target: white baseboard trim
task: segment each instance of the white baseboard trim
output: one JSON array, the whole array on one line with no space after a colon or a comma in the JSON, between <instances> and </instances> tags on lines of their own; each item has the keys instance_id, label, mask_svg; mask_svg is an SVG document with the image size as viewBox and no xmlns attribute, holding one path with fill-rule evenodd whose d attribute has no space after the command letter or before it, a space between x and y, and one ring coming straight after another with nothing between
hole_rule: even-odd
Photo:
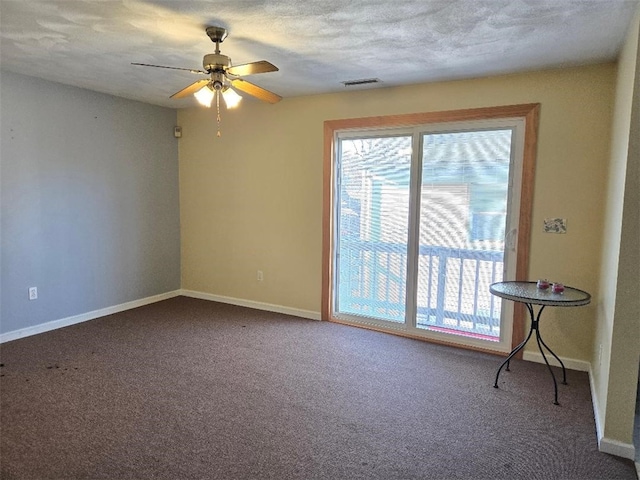
<instances>
[{"instance_id":1,"label":"white baseboard trim","mask_svg":"<svg viewBox=\"0 0 640 480\"><path fill-rule=\"evenodd\" d=\"M585 361L567 358L561 358L561 359L565 366L565 368L579 371L590 372L590 363ZM531 352L525 351L523 355L523 359L525 360L544 364L545 362L543 356L538 352ZM547 359L552 366L556 366L560 367L560 365L552 355L547 354Z\"/></svg>"},{"instance_id":2,"label":"white baseboard trim","mask_svg":"<svg viewBox=\"0 0 640 480\"><path fill-rule=\"evenodd\" d=\"M598 444L598 450L605 453L632 460L635 460L635 446L632 444L625 443L615 440L606 438L603 431L602 424L599 413L598 399L595 393L595 388L593 372L590 365L589 372L590 388L594 413L597 440Z\"/></svg>"},{"instance_id":3,"label":"white baseboard trim","mask_svg":"<svg viewBox=\"0 0 640 480\"><path fill-rule=\"evenodd\" d=\"M633 460L635 457L635 445L622 442L604 437L603 432L602 424L599 413L598 401L595 392L594 378L590 362L565 358L561 358L566 368L575 370L588 372L596 431L598 446L599 451L609 454ZM526 352L522 355L524 360L540 363L545 363L542 355L538 352ZM561 366L552 355L547 355L550 364L554 366Z\"/></svg>"},{"instance_id":4,"label":"white baseboard trim","mask_svg":"<svg viewBox=\"0 0 640 480\"><path fill-rule=\"evenodd\" d=\"M603 433L602 426L599 413L599 409L598 398L596 394L593 372L591 366L589 369L589 376L590 390L592 401L593 409L596 431L596 435L598 443L599 451L600 449L600 439L603 438Z\"/></svg>"},{"instance_id":5,"label":"white baseboard trim","mask_svg":"<svg viewBox=\"0 0 640 480\"><path fill-rule=\"evenodd\" d=\"M313 320L321 320L321 314L318 312L293 308L274 304L259 302L231 297L217 295L190 290L182 289L179 295L200 299L235 305L266 311L285 314Z\"/></svg>"},{"instance_id":6,"label":"white baseboard trim","mask_svg":"<svg viewBox=\"0 0 640 480\"><path fill-rule=\"evenodd\" d=\"M607 437L603 437L598 439L598 447L601 452L613 455L632 460L634 460L635 456L635 448L633 444L629 444L606 438Z\"/></svg>"},{"instance_id":7,"label":"white baseboard trim","mask_svg":"<svg viewBox=\"0 0 640 480\"><path fill-rule=\"evenodd\" d=\"M588 372L595 424L598 447L599 451L624 458L633 460L635 457L635 445L622 442L604 437L601 419L600 419L598 402L595 390L594 378L590 362L572 359L561 358L566 368L575 370ZM524 360L540 363L545 363L541 354L537 352L526 352L522 355ZM547 355L550 364L559 367L559 364L553 356Z\"/></svg>"},{"instance_id":8,"label":"white baseboard trim","mask_svg":"<svg viewBox=\"0 0 640 480\"><path fill-rule=\"evenodd\" d=\"M108 315L139 307L178 296L180 295L179 290L178 290L144 298L105 308L53 321L0 334L0 344L14 340L65 327L91 320Z\"/></svg>"}]
</instances>

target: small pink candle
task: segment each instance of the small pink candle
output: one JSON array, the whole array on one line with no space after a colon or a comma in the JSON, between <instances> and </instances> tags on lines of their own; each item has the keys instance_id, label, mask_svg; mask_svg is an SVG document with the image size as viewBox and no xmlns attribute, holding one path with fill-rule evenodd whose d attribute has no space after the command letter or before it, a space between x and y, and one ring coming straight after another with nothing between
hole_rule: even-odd
<instances>
[{"instance_id":1,"label":"small pink candle","mask_svg":"<svg viewBox=\"0 0 640 480\"><path fill-rule=\"evenodd\" d=\"M537 281L537 288L540 289L544 290L548 288L549 288L550 283L546 280L541 279Z\"/></svg>"},{"instance_id":2,"label":"small pink candle","mask_svg":"<svg viewBox=\"0 0 640 480\"><path fill-rule=\"evenodd\" d=\"M553 283L552 288L552 292L555 293L562 293L565 289L564 285L561 283Z\"/></svg>"}]
</instances>

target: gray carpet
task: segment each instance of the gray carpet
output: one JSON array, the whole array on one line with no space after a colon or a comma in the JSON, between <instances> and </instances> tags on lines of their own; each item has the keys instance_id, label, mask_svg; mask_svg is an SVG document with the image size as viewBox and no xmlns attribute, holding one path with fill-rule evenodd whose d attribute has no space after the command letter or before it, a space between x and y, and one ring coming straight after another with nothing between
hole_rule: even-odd
<instances>
[{"instance_id":1,"label":"gray carpet","mask_svg":"<svg viewBox=\"0 0 640 480\"><path fill-rule=\"evenodd\" d=\"M350 327L188 298L180 297L81 324L4 344L0 348L0 434L0 478L5 479L379 479L636 479L633 462L598 452L587 373L568 371L569 386L560 385L560 406L553 405L553 386L545 365L513 360L511 371L501 375L499 390L491 387L501 358Z\"/></svg>"}]
</instances>

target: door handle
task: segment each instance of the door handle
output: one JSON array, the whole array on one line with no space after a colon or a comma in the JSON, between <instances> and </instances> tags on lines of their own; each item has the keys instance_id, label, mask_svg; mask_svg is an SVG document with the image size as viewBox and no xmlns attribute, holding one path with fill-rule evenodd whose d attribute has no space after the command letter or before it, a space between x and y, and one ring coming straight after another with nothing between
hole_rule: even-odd
<instances>
[{"instance_id":1,"label":"door handle","mask_svg":"<svg viewBox=\"0 0 640 480\"><path fill-rule=\"evenodd\" d=\"M517 241L516 242L517 236L517 228L513 228L506 234L505 239L505 248L507 248L514 252L516 251Z\"/></svg>"}]
</instances>

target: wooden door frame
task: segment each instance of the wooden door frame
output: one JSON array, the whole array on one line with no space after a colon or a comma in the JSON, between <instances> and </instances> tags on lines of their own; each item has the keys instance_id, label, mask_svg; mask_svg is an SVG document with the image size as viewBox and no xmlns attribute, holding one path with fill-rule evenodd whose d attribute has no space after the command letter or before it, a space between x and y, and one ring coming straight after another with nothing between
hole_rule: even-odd
<instances>
[{"instance_id":1,"label":"wooden door frame","mask_svg":"<svg viewBox=\"0 0 640 480\"><path fill-rule=\"evenodd\" d=\"M516 280L528 280L528 275L535 168L540 104L520 104L514 105L458 110L332 120L324 121L323 186L323 224L321 320L345 323L333 315L331 296L331 288L334 274L333 267L333 238L334 230L333 219L334 148L335 131L362 129L409 127L425 124L496 119L519 118L525 119L525 131L520 199L519 224L517 241ZM524 340L525 309L523 304L515 302L511 344L513 348ZM435 340L399 332L397 334L429 341ZM464 346L471 349L489 351L479 348ZM522 358L521 350L516 358ZM360 325L365 328L379 329Z\"/></svg>"}]
</instances>

